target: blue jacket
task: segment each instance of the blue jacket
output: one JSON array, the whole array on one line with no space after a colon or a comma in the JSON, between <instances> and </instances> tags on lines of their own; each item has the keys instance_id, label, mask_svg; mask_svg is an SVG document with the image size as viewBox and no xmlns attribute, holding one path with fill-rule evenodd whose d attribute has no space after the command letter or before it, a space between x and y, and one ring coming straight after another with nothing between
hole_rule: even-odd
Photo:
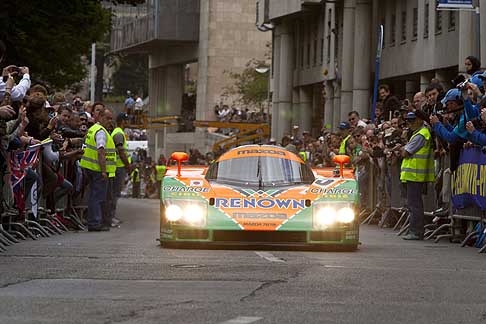
<instances>
[{"instance_id":1,"label":"blue jacket","mask_svg":"<svg viewBox=\"0 0 486 324\"><path fill-rule=\"evenodd\" d=\"M453 129L449 124L446 128L442 123L438 123L433 126L434 132L441 138L449 143L453 143L458 140L464 140L469 139L469 134L465 128L466 122L479 117L480 113L479 109L477 105L473 105L470 99L464 100L464 111L461 115L457 124Z\"/></svg>"},{"instance_id":2,"label":"blue jacket","mask_svg":"<svg viewBox=\"0 0 486 324\"><path fill-rule=\"evenodd\" d=\"M477 130L474 130L474 132L470 134L468 132L468 137L466 138L474 144L482 146L486 146L486 134L482 133Z\"/></svg>"}]
</instances>

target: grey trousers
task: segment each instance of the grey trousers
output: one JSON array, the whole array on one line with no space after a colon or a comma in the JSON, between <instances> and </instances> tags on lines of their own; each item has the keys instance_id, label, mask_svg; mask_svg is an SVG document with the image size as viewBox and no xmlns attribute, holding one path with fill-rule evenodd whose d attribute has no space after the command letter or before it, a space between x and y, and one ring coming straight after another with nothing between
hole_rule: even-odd
<instances>
[{"instance_id":1,"label":"grey trousers","mask_svg":"<svg viewBox=\"0 0 486 324\"><path fill-rule=\"evenodd\" d=\"M410 232L417 235L424 235L424 213L423 194L423 190L426 183L418 182L411 182L407 181L407 205L410 211Z\"/></svg>"}]
</instances>

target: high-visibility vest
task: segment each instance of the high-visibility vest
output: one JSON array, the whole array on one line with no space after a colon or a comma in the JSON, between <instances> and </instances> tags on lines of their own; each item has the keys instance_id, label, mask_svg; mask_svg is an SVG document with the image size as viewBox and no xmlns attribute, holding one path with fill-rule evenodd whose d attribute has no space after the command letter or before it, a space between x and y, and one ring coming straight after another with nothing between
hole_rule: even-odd
<instances>
[{"instance_id":1,"label":"high-visibility vest","mask_svg":"<svg viewBox=\"0 0 486 324\"><path fill-rule=\"evenodd\" d=\"M140 174L138 168L136 168L131 172L131 176L132 182L140 182Z\"/></svg>"},{"instance_id":2,"label":"high-visibility vest","mask_svg":"<svg viewBox=\"0 0 486 324\"><path fill-rule=\"evenodd\" d=\"M166 166L164 165L157 165L155 166L156 170L156 180L159 181L163 180L166 170Z\"/></svg>"},{"instance_id":3,"label":"high-visibility vest","mask_svg":"<svg viewBox=\"0 0 486 324\"><path fill-rule=\"evenodd\" d=\"M307 153L303 151L300 151L298 154L305 163L307 160Z\"/></svg>"},{"instance_id":4,"label":"high-visibility vest","mask_svg":"<svg viewBox=\"0 0 486 324\"><path fill-rule=\"evenodd\" d=\"M411 156L403 159L401 166L401 173L400 180L403 182L411 181L412 182L431 182L435 181L435 172L432 146L431 141L431 134L427 127L423 127L415 132L410 139L411 142L415 136L422 135L426 141L422 148Z\"/></svg>"},{"instance_id":5,"label":"high-visibility vest","mask_svg":"<svg viewBox=\"0 0 486 324\"><path fill-rule=\"evenodd\" d=\"M346 144L351 135L350 134L348 135L342 140L339 151L339 154L346 154Z\"/></svg>"},{"instance_id":6,"label":"high-visibility vest","mask_svg":"<svg viewBox=\"0 0 486 324\"><path fill-rule=\"evenodd\" d=\"M106 171L110 177L114 177L116 170L116 149L112 138L109 133L104 127L99 124L95 124L90 127L87 133L84 143L84 153L81 159L80 164L81 167L87 169L98 172L101 172L101 168L98 159L98 150L96 144L95 136L98 131L104 131L106 135L107 140L105 149L106 167Z\"/></svg>"},{"instance_id":7,"label":"high-visibility vest","mask_svg":"<svg viewBox=\"0 0 486 324\"><path fill-rule=\"evenodd\" d=\"M111 134L111 136L113 139L115 135L120 134L123 136L123 145L125 152L125 154L127 158L129 163L131 163L131 158L128 154L127 152L128 150L128 144L126 140L126 137L124 132L122 128L116 127ZM120 168L125 167L125 166L119 155L120 154L117 154L116 165L117 168Z\"/></svg>"}]
</instances>

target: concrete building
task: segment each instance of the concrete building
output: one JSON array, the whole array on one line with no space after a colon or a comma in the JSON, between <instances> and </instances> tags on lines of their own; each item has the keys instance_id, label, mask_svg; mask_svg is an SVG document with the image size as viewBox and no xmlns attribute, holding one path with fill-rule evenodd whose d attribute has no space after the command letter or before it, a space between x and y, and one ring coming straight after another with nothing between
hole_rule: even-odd
<instances>
[{"instance_id":1,"label":"concrete building","mask_svg":"<svg viewBox=\"0 0 486 324\"><path fill-rule=\"evenodd\" d=\"M290 131L292 124L300 125L302 130L312 130L316 136L323 124L335 128L340 121L347 120L348 111L355 110L365 117L370 116L377 38L377 29L380 24L384 25L384 44L380 77L381 83L388 83L399 98L411 97L414 93L425 88L432 78L437 78L449 89L451 80L459 72L464 72L464 58L470 55L480 57L482 65L486 64L486 33L482 32L479 40L477 18L475 12L437 11L435 0L342 0L332 1L310 0L258 0L257 23L264 29L272 29L273 36L272 75L271 89L273 95L272 136L279 138ZM479 12L486 18L486 5L482 5ZM486 19L481 19L481 31L486 30Z\"/></svg>"},{"instance_id":2,"label":"concrete building","mask_svg":"<svg viewBox=\"0 0 486 324\"><path fill-rule=\"evenodd\" d=\"M126 14L115 22L111 38L112 50L116 52L131 53L146 53L149 57L149 82L150 116L180 115L184 91L185 66L189 63L198 62L196 120L215 120L214 107L221 99L222 89L229 81L224 71L236 72L243 69L250 59L263 59L266 49L266 43L271 41L271 33L261 33L255 27L255 0L147 0L145 4L135 7L133 14ZM177 149L188 149L195 146L202 147L210 145L211 140L199 133L175 133L175 129L167 129L167 133L161 130L150 132L149 145L151 154L157 156L162 152L168 153Z\"/></svg>"}]
</instances>

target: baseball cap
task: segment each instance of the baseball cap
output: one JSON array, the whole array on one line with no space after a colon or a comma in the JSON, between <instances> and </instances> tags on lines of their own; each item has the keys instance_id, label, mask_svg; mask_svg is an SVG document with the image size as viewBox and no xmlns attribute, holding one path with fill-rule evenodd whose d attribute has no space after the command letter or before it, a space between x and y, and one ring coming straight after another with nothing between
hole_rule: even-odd
<instances>
[{"instance_id":1,"label":"baseball cap","mask_svg":"<svg viewBox=\"0 0 486 324\"><path fill-rule=\"evenodd\" d=\"M453 101L458 100L461 98L461 93L459 89L454 88L449 90L441 101L441 103L445 106L449 101Z\"/></svg>"},{"instance_id":2,"label":"baseball cap","mask_svg":"<svg viewBox=\"0 0 486 324\"><path fill-rule=\"evenodd\" d=\"M483 81L481 77L484 74L476 74L478 75L474 75L470 80L470 82L475 84L478 88L482 88L483 87L482 82Z\"/></svg>"},{"instance_id":3,"label":"baseball cap","mask_svg":"<svg viewBox=\"0 0 486 324\"><path fill-rule=\"evenodd\" d=\"M416 114L413 112L408 112L406 116L407 121L408 120L411 120L416 119Z\"/></svg>"},{"instance_id":4,"label":"baseball cap","mask_svg":"<svg viewBox=\"0 0 486 324\"><path fill-rule=\"evenodd\" d=\"M350 128L350 124L348 122L344 121L340 123L338 127L340 129L348 129Z\"/></svg>"},{"instance_id":5,"label":"baseball cap","mask_svg":"<svg viewBox=\"0 0 486 324\"><path fill-rule=\"evenodd\" d=\"M129 119L127 113L123 112L120 112L117 116L116 120L119 121L123 120L127 120Z\"/></svg>"}]
</instances>

